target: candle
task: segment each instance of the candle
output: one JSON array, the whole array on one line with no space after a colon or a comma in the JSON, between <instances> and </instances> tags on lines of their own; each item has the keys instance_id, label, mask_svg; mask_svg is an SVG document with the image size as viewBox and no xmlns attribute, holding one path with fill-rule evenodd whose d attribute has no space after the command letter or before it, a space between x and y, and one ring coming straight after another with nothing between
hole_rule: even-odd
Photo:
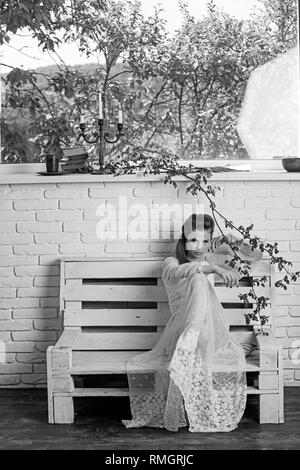
<instances>
[{"instance_id":1,"label":"candle","mask_svg":"<svg viewBox=\"0 0 300 470\"><path fill-rule=\"evenodd\" d=\"M123 119L122 110L121 104L119 101L119 110L118 114L119 118L118 117L119 124L122 124L123 123Z\"/></svg>"},{"instance_id":2,"label":"candle","mask_svg":"<svg viewBox=\"0 0 300 470\"><path fill-rule=\"evenodd\" d=\"M102 93L102 87L100 87L99 90L99 119L103 119L103 110Z\"/></svg>"},{"instance_id":3,"label":"candle","mask_svg":"<svg viewBox=\"0 0 300 470\"><path fill-rule=\"evenodd\" d=\"M82 113L80 116L80 124L84 124L85 123L84 118Z\"/></svg>"}]
</instances>

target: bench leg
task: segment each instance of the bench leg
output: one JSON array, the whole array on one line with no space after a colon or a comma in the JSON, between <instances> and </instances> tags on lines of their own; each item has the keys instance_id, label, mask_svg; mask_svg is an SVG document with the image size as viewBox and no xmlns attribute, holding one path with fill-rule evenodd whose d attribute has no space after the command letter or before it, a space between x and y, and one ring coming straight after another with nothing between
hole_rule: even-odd
<instances>
[{"instance_id":1,"label":"bench leg","mask_svg":"<svg viewBox=\"0 0 300 470\"><path fill-rule=\"evenodd\" d=\"M269 394L261 394L259 398L259 418L260 424L272 423L276 424L279 423L279 393L275 394Z\"/></svg>"},{"instance_id":2,"label":"bench leg","mask_svg":"<svg viewBox=\"0 0 300 470\"><path fill-rule=\"evenodd\" d=\"M70 363L71 351L69 348L65 348L61 351L56 349L52 346L49 346L47 350L47 384L48 406L48 421L50 424L57 423L72 423L74 420L74 409L72 397L63 396L59 396L59 392L72 392L74 388L74 383L73 379L70 375L59 372L59 370L63 370L68 368Z\"/></svg>"},{"instance_id":3,"label":"bench leg","mask_svg":"<svg viewBox=\"0 0 300 470\"><path fill-rule=\"evenodd\" d=\"M54 423L73 423L74 419L74 408L73 399L72 395L68 395L74 390L74 381L72 376L68 375L61 374L57 375L53 374L52 377L53 397L54 417Z\"/></svg>"},{"instance_id":4,"label":"bench leg","mask_svg":"<svg viewBox=\"0 0 300 470\"><path fill-rule=\"evenodd\" d=\"M48 422L51 424L55 423L54 422L54 415L53 406L54 408L53 399L53 390L52 369L52 354L53 346L49 346L47 349L47 386L48 408Z\"/></svg>"},{"instance_id":5,"label":"bench leg","mask_svg":"<svg viewBox=\"0 0 300 470\"><path fill-rule=\"evenodd\" d=\"M58 424L69 424L74 422L74 408L73 399L72 397L60 396L54 396L53 402L54 406L54 422Z\"/></svg>"},{"instance_id":6,"label":"bench leg","mask_svg":"<svg viewBox=\"0 0 300 470\"><path fill-rule=\"evenodd\" d=\"M272 371L262 370L258 376L258 388L266 393L260 394L259 401L259 409L260 423L284 423L284 399L283 376L282 350L280 349L272 353L272 357L268 352L268 350L263 358L264 360L267 356L269 360L273 357L272 364L278 366L278 372ZM273 391L273 393L268 393L268 391ZM271 364L263 364L266 366ZM274 357L276 352L276 358Z\"/></svg>"},{"instance_id":7,"label":"bench leg","mask_svg":"<svg viewBox=\"0 0 300 470\"><path fill-rule=\"evenodd\" d=\"M278 355L278 359L279 379L279 423L284 423L284 393L283 374L283 362L282 351L280 348Z\"/></svg>"}]
</instances>

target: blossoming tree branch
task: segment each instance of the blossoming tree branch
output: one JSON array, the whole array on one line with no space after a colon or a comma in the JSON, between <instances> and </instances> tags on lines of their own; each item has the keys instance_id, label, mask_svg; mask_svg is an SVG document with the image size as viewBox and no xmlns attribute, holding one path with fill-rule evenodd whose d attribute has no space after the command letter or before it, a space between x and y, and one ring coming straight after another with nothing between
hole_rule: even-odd
<instances>
[{"instance_id":1,"label":"blossoming tree branch","mask_svg":"<svg viewBox=\"0 0 300 470\"><path fill-rule=\"evenodd\" d=\"M210 185L208 180L214 172L209 168L199 168L192 164L182 165L178 162L178 158L167 154L154 158L138 152L134 155L119 156L105 165L105 169L116 176L140 172L145 176L151 174L159 174L164 175L164 184L171 184L176 188L177 184L174 178L183 175L190 183L186 188L186 192L195 196L199 193L203 193L208 200L214 221L221 234L221 243L227 244L230 248L232 253L232 259L225 262L233 269L237 269L241 276L250 276L252 262L241 258L238 251L245 243L253 249L258 249L263 253L267 254L271 264L277 265L279 271L284 273L283 278L275 282L275 287L286 289L289 284L297 281L300 277L300 271L292 272L290 269L294 264L279 255L278 242L270 243L262 240L252 233L254 225L245 227L227 219L217 208L214 198L219 187ZM248 293L238 295L244 305L253 304L254 308L250 314L246 314L246 320L248 324L255 322L262 326L268 324L268 316L263 313L268 304L269 298L264 296L258 296L255 288L260 285L264 287L267 280L266 276L255 277L251 275L251 285ZM224 227L233 229L238 236L224 234Z\"/></svg>"}]
</instances>

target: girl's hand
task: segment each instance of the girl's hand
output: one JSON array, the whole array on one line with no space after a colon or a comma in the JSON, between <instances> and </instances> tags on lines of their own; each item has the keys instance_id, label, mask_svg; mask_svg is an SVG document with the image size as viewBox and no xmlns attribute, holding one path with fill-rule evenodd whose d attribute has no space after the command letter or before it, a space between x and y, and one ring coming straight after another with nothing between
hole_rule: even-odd
<instances>
[{"instance_id":1,"label":"girl's hand","mask_svg":"<svg viewBox=\"0 0 300 470\"><path fill-rule=\"evenodd\" d=\"M247 242L243 241L243 243L239 244L237 253L241 258L245 257L249 259L254 262L259 260L263 257L263 253L257 248L253 249ZM234 251L231 248L229 244L225 243L220 244L221 237L216 237L211 242L211 246L209 247L209 251L215 252L219 254L228 255L234 255ZM228 243L233 244L238 241L241 241L241 238L239 238L233 234L229 233L230 234L226 234L227 240L228 238Z\"/></svg>"},{"instance_id":2,"label":"girl's hand","mask_svg":"<svg viewBox=\"0 0 300 470\"><path fill-rule=\"evenodd\" d=\"M224 281L225 285L228 287L239 286L239 278L240 278L239 274L232 270L227 270L223 268L219 267L216 267L216 274L220 276Z\"/></svg>"},{"instance_id":3,"label":"girl's hand","mask_svg":"<svg viewBox=\"0 0 300 470\"><path fill-rule=\"evenodd\" d=\"M218 254L228 255L229 254L233 254L233 251L228 243L223 242L222 244L221 241L221 236L220 236L213 239L212 240L210 244L209 250ZM236 235L231 234L226 234L229 243L233 243L239 239L235 236Z\"/></svg>"}]
</instances>

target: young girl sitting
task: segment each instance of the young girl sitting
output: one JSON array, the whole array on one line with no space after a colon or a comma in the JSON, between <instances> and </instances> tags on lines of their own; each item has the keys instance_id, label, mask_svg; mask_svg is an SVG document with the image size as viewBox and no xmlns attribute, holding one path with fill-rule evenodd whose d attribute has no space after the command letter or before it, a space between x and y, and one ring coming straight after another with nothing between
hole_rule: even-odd
<instances>
[{"instance_id":1,"label":"young girl sitting","mask_svg":"<svg viewBox=\"0 0 300 470\"><path fill-rule=\"evenodd\" d=\"M187 219L182 228L182 234L177 244L175 256L167 257L163 263L162 278L168 297L171 315L158 341L151 350L133 357L127 364L127 374L129 386L132 419L121 421L127 428L146 426L164 428L176 432L180 426L188 426L190 432L227 432L236 428L244 412L247 388L245 369L245 356L242 346L229 335L229 327L223 314L223 308L218 299L214 287L214 274L220 276L228 287L238 286L240 276L237 271L225 268L224 257L233 256L231 248L220 243L220 238L213 239L214 221L208 214L194 214ZM239 251L240 256L255 261L261 258L261 253L244 244Z\"/></svg>"}]
</instances>

